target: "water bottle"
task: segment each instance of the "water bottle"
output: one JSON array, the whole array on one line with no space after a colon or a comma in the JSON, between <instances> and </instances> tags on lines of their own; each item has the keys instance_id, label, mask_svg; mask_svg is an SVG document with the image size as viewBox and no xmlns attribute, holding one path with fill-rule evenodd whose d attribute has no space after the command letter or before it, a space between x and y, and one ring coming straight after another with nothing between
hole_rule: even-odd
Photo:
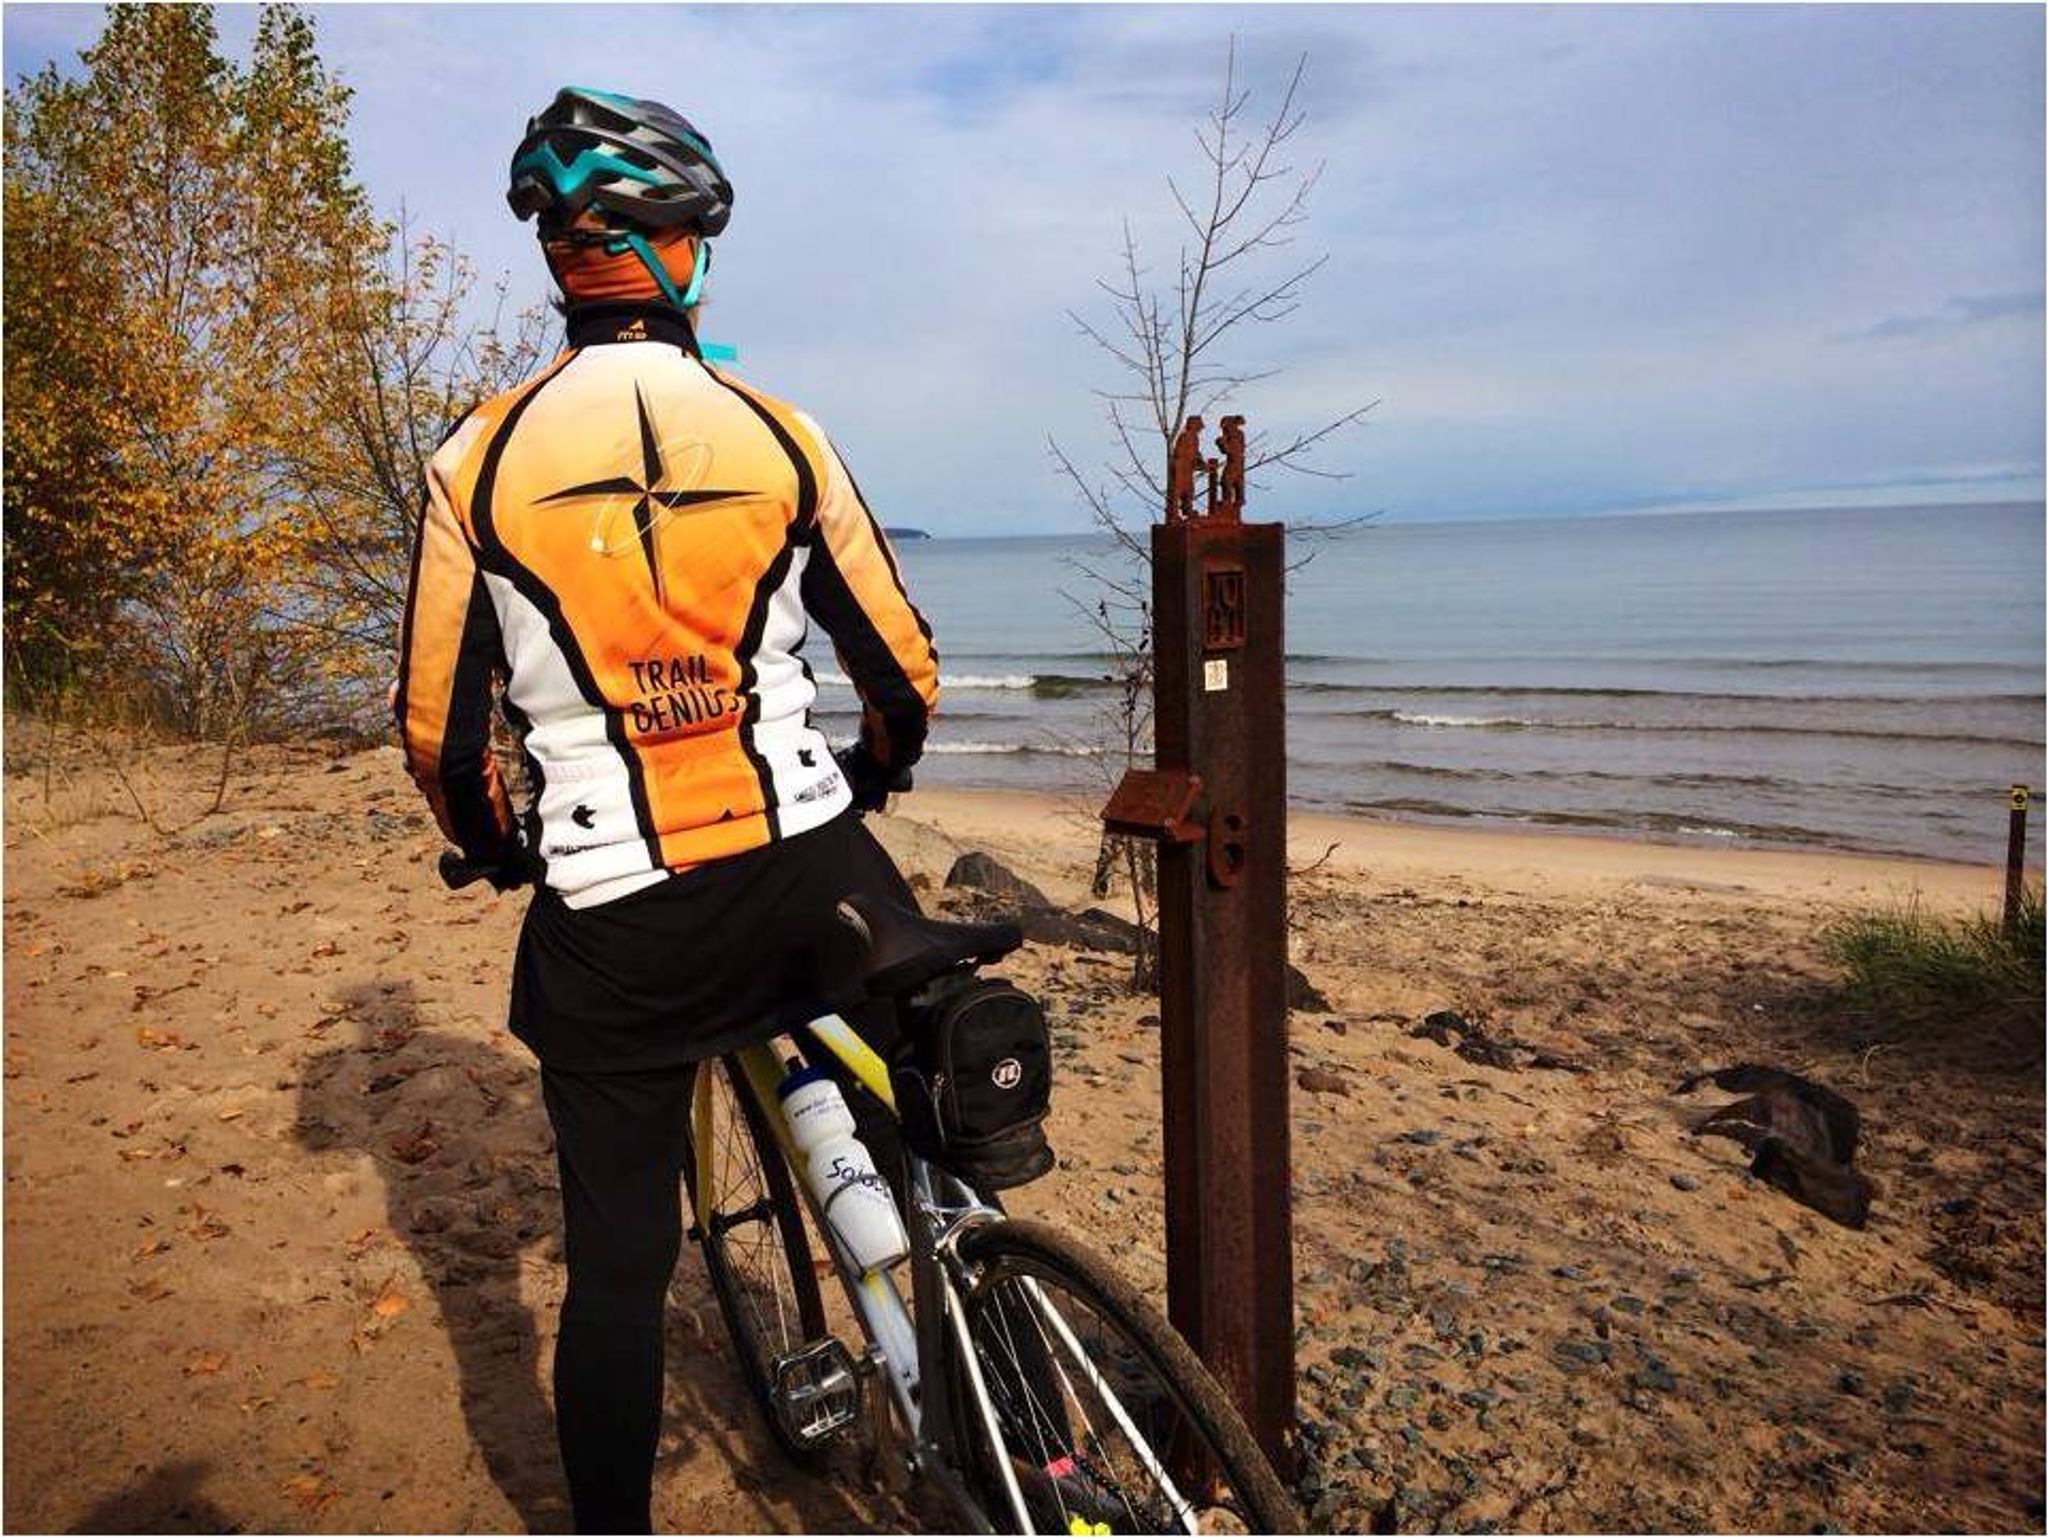
<instances>
[{"instance_id":1,"label":"water bottle","mask_svg":"<svg viewBox=\"0 0 2048 1537\"><path fill-rule=\"evenodd\" d=\"M778 1089L782 1110L795 1142L804 1155L806 1180L835 1234L863 1272L889 1266L908 1254L908 1240L890 1190L875 1168L871 1155L855 1134L855 1121L838 1087L817 1067L796 1067Z\"/></svg>"}]
</instances>

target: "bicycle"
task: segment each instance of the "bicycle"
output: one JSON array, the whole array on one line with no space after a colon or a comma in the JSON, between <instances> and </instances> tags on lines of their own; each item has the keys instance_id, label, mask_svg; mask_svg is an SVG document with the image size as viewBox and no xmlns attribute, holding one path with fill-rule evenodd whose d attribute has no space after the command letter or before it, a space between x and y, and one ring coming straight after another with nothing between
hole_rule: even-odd
<instances>
[{"instance_id":1,"label":"bicycle","mask_svg":"<svg viewBox=\"0 0 2048 1537\"><path fill-rule=\"evenodd\" d=\"M835 1010L795 1032L699 1066L685 1179L692 1228L745 1380L779 1447L802 1466L862 1423L874 1452L939 1490L966 1531L1066 1533L1300 1531L1302 1516L1232 1404L1187 1344L1139 1293L1075 1239L1044 1222L1007 1215L998 1199L905 1145L894 1193L909 1241L901 1264L862 1269L811 1188L777 1096L802 1057L796 1036L834 1077L860 1086L893 1117L896 1105L887 1063ZM891 1000L909 1030L922 991L1004 957L1023 942L1016 924L951 924L857 895L841 904L842 917L868 944L867 997ZM811 1234L819 1235L862 1338L856 1353L829 1329ZM444 880L484 876L443 855ZM897 1285L896 1268L908 1269L910 1300Z\"/></svg>"}]
</instances>

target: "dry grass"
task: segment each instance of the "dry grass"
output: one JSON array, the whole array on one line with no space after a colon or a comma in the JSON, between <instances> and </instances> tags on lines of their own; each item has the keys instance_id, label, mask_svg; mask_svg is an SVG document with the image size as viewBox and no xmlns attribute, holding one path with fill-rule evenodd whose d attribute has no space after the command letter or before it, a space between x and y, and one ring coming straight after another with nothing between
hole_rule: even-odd
<instances>
[{"instance_id":1,"label":"dry grass","mask_svg":"<svg viewBox=\"0 0 2048 1537\"><path fill-rule=\"evenodd\" d=\"M2041 1053L2044 998L2044 909L2042 888L2030 885L2023 893L2018 922L2008 929L1996 914L1982 913L1959 919L1936 918L1912 903L1895 911L1852 915L1830 925L1821 936L1823 953L1845 973L1844 993L1852 1006L1880 1021L1909 1032L1980 1033L2037 1061Z\"/></svg>"}]
</instances>

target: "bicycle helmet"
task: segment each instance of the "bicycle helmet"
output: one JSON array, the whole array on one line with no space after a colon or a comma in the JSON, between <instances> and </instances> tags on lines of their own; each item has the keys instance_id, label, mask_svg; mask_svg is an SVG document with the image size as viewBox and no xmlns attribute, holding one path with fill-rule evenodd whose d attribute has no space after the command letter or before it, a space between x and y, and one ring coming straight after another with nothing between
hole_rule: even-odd
<instances>
[{"instance_id":1,"label":"bicycle helmet","mask_svg":"<svg viewBox=\"0 0 2048 1537\"><path fill-rule=\"evenodd\" d=\"M734 193L705 136L677 112L663 104L580 87L564 87L549 106L531 120L511 162L507 202L520 221L538 216L543 234L567 228L588 210L595 210L608 226L715 236L726 227Z\"/></svg>"}]
</instances>

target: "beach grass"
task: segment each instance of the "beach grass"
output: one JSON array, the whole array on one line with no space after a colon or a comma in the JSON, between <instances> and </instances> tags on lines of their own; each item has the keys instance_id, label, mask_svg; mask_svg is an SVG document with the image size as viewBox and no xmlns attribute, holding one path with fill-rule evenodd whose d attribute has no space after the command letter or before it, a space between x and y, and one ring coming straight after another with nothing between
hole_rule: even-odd
<instances>
[{"instance_id":1,"label":"beach grass","mask_svg":"<svg viewBox=\"0 0 2048 1537\"><path fill-rule=\"evenodd\" d=\"M1959 1031L1982 1030L2038 1059L2041 1050L2044 1000L2044 904L2042 887L2030 884L2023 890L2017 923L2008 928L1996 913L1982 911L1962 918L1927 913L1915 901L1891 910L1850 915L1829 924L1820 937L1823 953L1845 973L1844 992L1853 1007L1901 1026Z\"/></svg>"}]
</instances>

